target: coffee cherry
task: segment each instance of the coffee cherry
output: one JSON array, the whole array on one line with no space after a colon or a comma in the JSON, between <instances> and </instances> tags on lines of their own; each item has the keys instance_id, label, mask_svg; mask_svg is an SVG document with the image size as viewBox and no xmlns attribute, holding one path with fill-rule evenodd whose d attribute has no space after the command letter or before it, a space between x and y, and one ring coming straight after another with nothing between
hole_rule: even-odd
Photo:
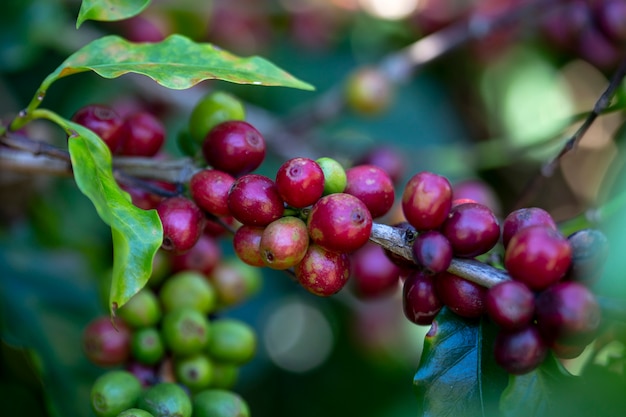
<instances>
[{"instance_id":1,"label":"coffee cherry","mask_svg":"<svg viewBox=\"0 0 626 417\"><path fill-rule=\"evenodd\" d=\"M362 201L351 195L343 193L335 193L323 197L314 204L309 214L307 226L312 240L317 244L329 250L343 252L352 252L363 246L369 239L372 226L372 218L370 212Z\"/></svg>"},{"instance_id":2,"label":"coffee cherry","mask_svg":"<svg viewBox=\"0 0 626 417\"><path fill-rule=\"evenodd\" d=\"M191 271L181 271L168 278L160 290L159 297L165 311L170 312L182 308L190 308L196 310L201 313L206 314L215 310L217 302L217 294L215 288L207 278L197 271Z\"/></svg>"},{"instance_id":3,"label":"coffee cherry","mask_svg":"<svg viewBox=\"0 0 626 417\"><path fill-rule=\"evenodd\" d=\"M626 42L626 30L622 22L626 21L626 3L621 0L607 0L602 2L598 2L594 10L599 28L605 36L615 44L622 45Z\"/></svg>"},{"instance_id":4,"label":"coffee cherry","mask_svg":"<svg viewBox=\"0 0 626 417\"><path fill-rule=\"evenodd\" d=\"M93 320L84 329L82 337L83 349L88 359L94 364L105 367L119 365L125 362L130 356L130 342L131 332L129 327L122 320L116 320L115 326L107 315Z\"/></svg>"},{"instance_id":5,"label":"coffee cherry","mask_svg":"<svg viewBox=\"0 0 626 417\"><path fill-rule=\"evenodd\" d=\"M152 414L147 411L136 408L130 408L118 414L117 417L154 417Z\"/></svg>"},{"instance_id":6,"label":"coffee cherry","mask_svg":"<svg viewBox=\"0 0 626 417\"><path fill-rule=\"evenodd\" d=\"M372 298L382 296L388 294L398 288L400 268L391 261L385 254L383 250L380 246L373 243L368 243L353 253L351 257L352 272L351 283L351 288L358 297L365 298Z\"/></svg>"},{"instance_id":7,"label":"coffee cherry","mask_svg":"<svg viewBox=\"0 0 626 417\"><path fill-rule=\"evenodd\" d=\"M221 91L214 91L204 96L194 107L191 113L188 126L190 135L194 141L200 144L202 143L210 130L217 125L223 122L231 120L245 120L245 110L243 105L239 99L233 95L229 93Z\"/></svg>"},{"instance_id":8,"label":"coffee cherry","mask_svg":"<svg viewBox=\"0 0 626 417\"><path fill-rule=\"evenodd\" d=\"M220 261L222 258L222 251L216 239L204 233L202 233L194 246L187 251L181 254L175 254L171 256L171 268L172 272L187 271L191 270L199 272L205 275L209 275Z\"/></svg>"},{"instance_id":9,"label":"coffee cherry","mask_svg":"<svg viewBox=\"0 0 626 417\"><path fill-rule=\"evenodd\" d=\"M436 274L447 270L451 263L453 255L452 247L449 241L444 235L437 231L432 230L421 233L416 237L413 243L412 250L413 255L418 264L422 266L429 274Z\"/></svg>"},{"instance_id":10,"label":"coffee cherry","mask_svg":"<svg viewBox=\"0 0 626 417\"><path fill-rule=\"evenodd\" d=\"M233 237L233 245L236 255L244 262L249 265L259 267L265 266L265 263L261 255L260 244L265 227L261 227L242 225L236 231Z\"/></svg>"},{"instance_id":11,"label":"coffee cherry","mask_svg":"<svg viewBox=\"0 0 626 417\"><path fill-rule=\"evenodd\" d=\"M140 111L126 117L124 121L125 138L121 143L117 153L127 156L141 156L150 157L156 155L161 149L165 141L165 128L160 120L148 112Z\"/></svg>"},{"instance_id":12,"label":"coffee cherry","mask_svg":"<svg viewBox=\"0 0 626 417\"><path fill-rule=\"evenodd\" d=\"M393 98L393 88L390 80L380 71L373 67L365 67L355 70L349 77L346 83L345 90L345 94L346 102L350 109L360 114L371 116L372 115L380 114L388 108Z\"/></svg>"},{"instance_id":13,"label":"coffee cherry","mask_svg":"<svg viewBox=\"0 0 626 417\"><path fill-rule=\"evenodd\" d=\"M609 245L607 238L601 231L592 229L584 229L576 232L569 236L568 240L572 249L572 261L570 269L567 273L568 279L582 283L587 286L593 285L600 277L602 273L602 267L608 255Z\"/></svg>"},{"instance_id":14,"label":"coffee cherry","mask_svg":"<svg viewBox=\"0 0 626 417\"><path fill-rule=\"evenodd\" d=\"M256 174L248 174L237 179L233 184L228 196L228 206L233 217L243 224L255 226L265 226L282 216L284 211L284 202L278 191L275 184L270 178Z\"/></svg>"},{"instance_id":15,"label":"coffee cherry","mask_svg":"<svg viewBox=\"0 0 626 417\"><path fill-rule=\"evenodd\" d=\"M219 219L219 221L208 218L206 218L204 230L204 234L214 238L220 237L230 232L226 227L230 227L231 229L235 229L238 222L231 216L227 216Z\"/></svg>"},{"instance_id":16,"label":"coffee cherry","mask_svg":"<svg viewBox=\"0 0 626 417\"><path fill-rule=\"evenodd\" d=\"M327 157L317 158L316 162L320 166L324 174L324 188L323 195L327 195L335 193L342 193L345 189L347 182L346 172L341 164L332 158Z\"/></svg>"},{"instance_id":17,"label":"coffee cherry","mask_svg":"<svg viewBox=\"0 0 626 417\"><path fill-rule=\"evenodd\" d=\"M344 192L360 199L366 206L370 212L372 217L375 218L385 215L391 208L394 202L395 194L393 183L388 174L382 169L372 165L359 165L346 170L347 184Z\"/></svg>"},{"instance_id":18,"label":"coffee cherry","mask_svg":"<svg viewBox=\"0 0 626 417\"><path fill-rule=\"evenodd\" d=\"M510 240L517 232L526 227L537 225L542 225L557 230L557 226L552 217L548 212L540 208L534 207L524 208L513 211L506 217L502 224L502 241L505 248L507 247Z\"/></svg>"},{"instance_id":19,"label":"coffee cherry","mask_svg":"<svg viewBox=\"0 0 626 417\"><path fill-rule=\"evenodd\" d=\"M195 391L206 388L210 385L213 377L213 364L207 356L201 353L195 354L196 355L178 357L174 358L174 372L177 381L193 391Z\"/></svg>"},{"instance_id":20,"label":"coffee cherry","mask_svg":"<svg viewBox=\"0 0 626 417\"><path fill-rule=\"evenodd\" d=\"M524 228L515 234L509 242L505 253L504 264L511 277L524 283L532 290L541 290L556 282L564 276L571 264L571 247L567 239L551 227L538 225Z\"/></svg>"},{"instance_id":21,"label":"coffee cherry","mask_svg":"<svg viewBox=\"0 0 626 417\"><path fill-rule=\"evenodd\" d=\"M156 209L163 227L163 242L161 247L165 250L176 254L185 252L191 249L199 239L204 227L204 215L194 202L184 197L172 197L161 202Z\"/></svg>"},{"instance_id":22,"label":"coffee cherry","mask_svg":"<svg viewBox=\"0 0 626 417\"><path fill-rule=\"evenodd\" d=\"M450 212L448 219L446 219L442 227L442 233L449 241L455 255L462 257L474 257L487 252L497 243L500 237L500 229L498 221L492 211L487 207L477 203L466 203L454 207Z\"/></svg>"},{"instance_id":23,"label":"coffee cherry","mask_svg":"<svg viewBox=\"0 0 626 417\"><path fill-rule=\"evenodd\" d=\"M406 164L402 154L389 146L381 145L382 146L377 146L369 150L356 161L356 165L373 165L385 171L394 184L398 184L405 172Z\"/></svg>"},{"instance_id":24,"label":"coffee cherry","mask_svg":"<svg viewBox=\"0 0 626 417\"><path fill-rule=\"evenodd\" d=\"M256 352L257 341L255 333L252 327L245 323L239 320L230 318L222 318L212 322L211 338L207 346L206 351L211 358L221 363L227 363L241 365L251 360Z\"/></svg>"},{"instance_id":25,"label":"coffee cherry","mask_svg":"<svg viewBox=\"0 0 626 417\"><path fill-rule=\"evenodd\" d=\"M156 325L161 320L161 307L155 294L150 288L144 288L137 293L125 304L117 310L117 314L125 323L134 328L150 326Z\"/></svg>"},{"instance_id":26,"label":"coffee cherry","mask_svg":"<svg viewBox=\"0 0 626 417\"><path fill-rule=\"evenodd\" d=\"M224 389L230 389L235 386L239 376L239 372L240 368L239 365L231 364L227 363L213 362L213 372L212 379L210 385L211 388Z\"/></svg>"},{"instance_id":27,"label":"coffee cherry","mask_svg":"<svg viewBox=\"0 0 626 417\"><path fill-rule=\"evenodd\" d=\"M143 364L135 360L131 361L126 363L125 368L128 372L130 372L139 380L143 388L154 385L158 380L157 372L154 366Z\"/></svg>"},{"instance_id":28,"label":"coffee cherry","mask_svg":"<svg viewBox=\"0 0 626 417\"><path fill-rule=\"evenodd\" d=\"M531 290L523 283L516 281L505 281L495 285L488 290L485 300L486 310L493 322L506 330L514 330L519 329L528 325L534 317L535 305L535 297Z\"/></svg>"},{"instance_id":29,"label":"coffee cherry","mask_svg":"<svg viewBox=\"0 0 626 417\"><path fill-rule=\"evenodd\" d=\"M131 373L127 371L118 370L114 371L110 371L100 376L93 384L90 395L92 409L97 417L114 417L123 411L128 409L134 406L142 390L141 384L137 378Z\"/></svg>"},{"instance_id":30,"label":"coffee cherry","mask_svg":"<svg viewBox=\"0 0 626 417\"><path fill-rule=\"evenodd\" d=\"M118 148L125 136L125 131L123 127L124 119L110 107L104 105L92 104L80 108L71 118L72 121L89 129L98 135L112 152L115 152Z\"/></svg>"},{"instance_id":31,"label":"coffee cherry","mask_svg":"<svg viewBox=\"0 0 626 417\"><path fill-rule=\"evenodd\" d=\"M402 197L402 207L403 213L408 222L412 225L419 231L434 229L439 228L446 219L450 211L452 199L452 188L449 181L446 178L430 172L420 172L409 179L404 189Z\"/></svg>"},{"instance_id":32,"label":"coffee cherry","mask_svg":"<svg viewBox=\"0 0 626 417\"><path fill-rule=\"evenodd\" d=\"M139 362L143 364L152 365L157 364L163 357L165 353L165 348L163 340L159 331L154 327L145 327L140 329L136 329L132 334L131 339L131 352L133 357Z\"/></svg>"},{"instance_id":33,"label":"coffee cherry","mask_svg":"<svg viewBox=\"0 0 626 417\"><path fill-rule=\"evenodd\" d=\"M217 293L218 303L218 308L225 308L239 304L258 292L261 286L262 278L259 268L253 267L241 262L237 259L232 259L220 263L215 269L209 278Z\"/></svg>"},{"instance_id":34,"label":"coffee cherry","mask_svg":"<svg viewBox=\"0 0 626 417\"><path fill-rule=\"evenodd\" d=\"M266 150L266 146L265 141L261 133L248 123L243 121L233 120L223 122L212 128L207 134L202 146L202 152L207 163L214 168L228 173L236 177L245 174L249 173L259 167L265 158Z\"/></svg>"},{"instance_id":35,"label":"coffee cherry","mask_svg":"<svg viewBox=\"0 0 626 417\"><path fill-rule=\"evenodd\" d=\"M569 345L589 342L600 325L601 313L597 300L591 291L582 284L575 282L560 282L549 287L539 294L536 301L536 318L539 330L544 338L550 342L557 341Z\"/></svg>"},{"instance_id":36,"label":"coffee cherry","mask_svg":"<svg viewBox=\"0 0 626 417\"><path fill-rule=\"evenodd\" d=\"M496 363L510 373L516 375L521 375L529 372L538 367L544 360L547 354L547 348L537 329L532 325L528 325L522 329L509 332L500 332L496 337L494 344L494 356Z\"/></svg>"},{"instance_id":37,"label":"coffee cherry","mask_svg":"<svg viewBox=\"0 0 626 417\"><path fill-rule=\"evenodd\" d=\"M438 279L419 270L414 270L409 274L404 282L402 294L403 310L406 317L412 322L419 325L430 325L443 306L443 303L437 295L434 279Z\"/></svg>"},{"instance_id":38,"label":"coffee cherry","mask_svg":"<svg viewBox=\"0 0 626 417\"><path fill-rule=\"evenodd\" d=\"M329 296L335 294L344 287L350 276L350 262L349 257L346 253L342 253L330 251L319 245L311 243L302 261L295 266L295 275L301 285L308 291L319 296Z\"/></svg>"},{"instance_id":39,"label":"coffee cherry","mask_svg":"<svg viewBox=\"0 0 626 417\"><path fill-rule=\"evenodd\" d=\"M231 391L218 389L208 389L196 394L193 398L193 417L250 417L250 412L247 403L237 394Z\"/></svg>"},{"instance_id":40,"label":"coffee cherry","mask_svg":"<svg viewBox=\"0 0 626 417\"><path fill-rule=\"evenodd\" d=\"M137 407L151 413L156 417L191 417L192 413L192 406L190 398L183 388L174 383L165 382L154 385L142 392L137 401Z\"/></svg>"},{"instance_id":41,"label":"coffee cherry","mask_svg":"<svg viewBox=\"0 0 626 417\"><path fill-rule=\"evenodd\" d=\"M469 199L473 202L481 204L487 207L497 215L501 212L501 205L499 200L493 189L488 184L481 180L469 179L452 184L453 190L453 200Z\"/></svg>"},{"instance_id":42,"label":"coffee cherry","mask_svg":"<svg viewBox=\"0 0 626 417\"><path fill-rule=\"evenodd\" d=\"M281 196L288 205L297 208L303 208L313 204L322 196L324 189L324 172L318 163L308 158L294 158L285 162L278 170L276 176L276 185Z\"/></svg>"},{"instance_id":43,"label":"coffee cherry","mask_svg":"<svg viewBox=\"0 0 626 417\"><path fill-rule=\"evenodd\" d=\"M167 347L175 354L186 355L190 355L202 351L208 342L210 327L208 319L199 311L189 308L180 308L165 314L162 321L162 335Z\"/></svg>"},{"instance_id":44,"label":"coffee cherry","mask_svg":"<svg viewBox=\"0 0 626 417\"><path fill-rule=\"evenodd\" d=\"M228 194L235 180L233 176L225 172L213 169L204 169L193 175L189 182L190 192L193 200L203 210L216 216L227 216L231 213L228 208Z\"/></svg>"},{"instance_id":45,"label":"coffee cherry","mask_svg":"<svg viewBox=\"0 0 626 417\"><path fill-rule=\"evenodd\" d=\"M309 243L309 236L307 227L305 223L297 217L289 216L285 216L274 221L265 227L259 243L259 252L264 264L273 269L283 270L292 267L301 261L305 254Z\"/></svg>"},{"instance_id":46,"label":"coffee cherry","mask_svg":"<svg viewBox=\"0 0 626 417\"><path fill-rule=\"evenodd\" d=\"M487 289L475 283L448 272L444 272L435 276L436 293L440 300L452 311L460 316L468 318L479 318L485 311L485 298L487 293Z\"/></svg>"}]
</instances>

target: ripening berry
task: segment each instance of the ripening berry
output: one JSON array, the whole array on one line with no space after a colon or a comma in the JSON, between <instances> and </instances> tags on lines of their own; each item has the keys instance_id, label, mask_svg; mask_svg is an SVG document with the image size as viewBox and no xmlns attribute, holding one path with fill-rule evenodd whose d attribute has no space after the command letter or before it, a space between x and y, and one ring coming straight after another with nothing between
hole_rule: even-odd
<instances>
[{"instance_id":1,"label":"ripening berry","mask_svg":"<svg viewBox=\"0 0 626 417\"><path fill-rule=\"evenodd\" d=\"M265 227L260 240L259 247L260 255L265 265L273 269L281 270L290 268L300 262L306 253L309 243L309 238L307 226L301 219L291 216L285 216L274 221Z\"/></svg>"},{"instance_id":2,"label":"ripening berry","mask_svg":"<svg viewBox=\"0 0 626 417\"><path fill-rule=\"evenodd\" d=\"M348 254L330 251L316 244L310 244L304 257L300 263L295 266L295 274L300 284L308 291L319 296L329 296L335 294L345 286L350 276L350 262Z\"/></svg>"},{"instance_id":3,"label":"ripening berry","mask_svg":"<svg viewBox=\"0 0 626 417\"><path fill-rule=\"evenodd\" d=\"M439 228L447 218L450 211L452 200L452 188L449 181L446 178L430 172L420 172L409 179L404 189L402 197L402 210L406 220L419 231L435 229Z\"/></svg>"}]
</instances>

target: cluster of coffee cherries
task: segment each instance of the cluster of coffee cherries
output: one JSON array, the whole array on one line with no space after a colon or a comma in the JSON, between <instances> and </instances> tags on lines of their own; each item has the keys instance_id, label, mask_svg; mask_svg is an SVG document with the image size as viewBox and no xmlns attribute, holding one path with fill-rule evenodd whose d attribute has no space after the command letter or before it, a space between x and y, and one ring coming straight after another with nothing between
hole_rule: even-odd
<instances>
[{"instance_id":1,"label":"cluster of coffee cherries","mask_svg":"<svg viewBox=\"0 0 626 417\"><path fill-rule=\"evenodd\" d=\"M131 416L135 414L119 414L133 408L138 408L152 414L136 414L161 416L166 409L172 415L191 416L206 416L211 415L210 410L224 406L224 401L235 403L248 415L247 405L232 389L237 380L240 367L252 359L256 350L257 341L255 332L248 324L237 319L217 316L220 311L246 299L241 293L241 288L248 287L248 297L258 283L250 282L261 277L243 277L245 270L238 270L231 261L226 260L216 266L209 276L198 270L183 269L151 282L119 309L113 322L108 315L96 318L87 325L83 334L83 348L88 359L99 366L116 368L105 373L93 385L91 396L92 408L98 417L107 417L120 415ZM172 265L189 267L190 258L172 257ZM209 398L217 398L213 403Z\"/></svg>"},{"instance_id":2,"label":"cluster of coffee cherries","mask_svg":"<svg viewBox=\"0 0 626 417\"><path fill-rule=\"evenodd\" d=\"M537 207L519 209L507 215L501 225L496 216L488 206L466 199L453 199L452 187L446 178L430 172L422 172L413 176L406 185L402 198L402 208L407 221L403 228L413 234L412 254L419 268L410 270L403 285L403 309L408 319L417 324L426 325L431 323L443 306L465 318L476 319L487 315L500 329L494 345L495 361L511 374L525 374L541 364L550 348L560 359L577 357L595 336L600 324L601 314L597 299L588 287L597 277L607 252L607 241L603 234L596 230L585 229L566 237L561 234L549 213ZM492 250L500 242L504 249L504 266L511 279L504 280L489 288L463 278L448 271L453 257L473 259Z\"/></svg>"}]
</instances>

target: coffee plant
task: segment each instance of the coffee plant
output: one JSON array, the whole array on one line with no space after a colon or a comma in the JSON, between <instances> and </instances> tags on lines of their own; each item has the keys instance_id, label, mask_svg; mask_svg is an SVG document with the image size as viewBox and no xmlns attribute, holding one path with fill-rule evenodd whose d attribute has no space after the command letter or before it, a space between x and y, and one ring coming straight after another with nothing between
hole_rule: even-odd
<instances>
[{"instance_id":1,"label":"coffee plant","mask_svg":"<svg viewBox=\"0 0 626 417\"><path fill-rule=\"evenodd\" d=\"M394 0L290 1L10 0L3 5L0 34L0 191L2 198L0 232L0 394L4 415L125 417L368 416L620 416L626 411L626 287L623 281L626 201L623 148L626 100L626 0Z\"/></svg>"}]
</instances>

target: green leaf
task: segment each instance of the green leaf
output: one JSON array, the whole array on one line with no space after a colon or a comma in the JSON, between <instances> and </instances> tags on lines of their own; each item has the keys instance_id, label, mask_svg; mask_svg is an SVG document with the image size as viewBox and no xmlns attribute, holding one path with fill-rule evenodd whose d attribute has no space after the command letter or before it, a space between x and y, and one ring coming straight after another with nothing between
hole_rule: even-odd
<instances>
[{"instance_id":1,"label":"green leaf","mask_svg":"<svg viewBox=\"0 0 626 417\"><path fill-rule=\"evenodd\" d=\"M143 11L150 3L151 0L83 0L79 12L76 24L77 29L85 20L111 21L122 20L136 15Z\"/></svg>"},{"instance_id":2,"label":"green leaf","mask_svg":"<svg viewBox=\"0 0 626 417\"><path fill-rule=\"evenodd\" d=\"M263 58L256 56L241 58L208 43L196 43L186 37L174 34L161 42L155 43L133 43L114 35L105 36L90 43L66 59L48 78L53 80L72 74L91 70L106 78L115 78L128 73L142 74L151 78L161 85L171 89L184 89L189 88L204 80L217 79L235 83L271 86L282 86L310 90L314 89L311 85L297 79Z\"/></svg>"},{"instance_id":3,"label":"green leaf","mask_svg":"<svg viewBox=\"0 0 626 417\"><path fill-rule=\"evenodd\" d=\"M549 355L542 365L536 369L524 375L511 375L509 384L501 396L500 409L503 417L524 417L531 416L535 417L563 415L563 392L576 392L568 389L575 378L564 369L553 356Z\"/></svg>"},{"instance_id":4,"label":"green leaf","mask_svg":"<svg viewBox=\"0 0 626 417\"><path fill-rule=\"evenodd\" d=\"M492 416L496 415L499 396L506 383L506 373L495 365L493 361L492 347L493 329L480 321L463 319L444 307L437 317L425 339L420 365L414 379L414 383L419 402L420 416L429 417L463 417Z\"/></svg>"},{"instance_id":5,"label":"green leaf","mask_svg":"<svg viewBox=\"0 0 626 417\"><path fill-rule=\"evenodd\" d=\"M114 253L113 274L110 298L110 307L112 311L124 304L145 285L150 276L154 257L162 242L162 225L155 210L142 210L133 205L128 194L120 189L113 176L111 155L109 149L99 137L90 130L70 121L65 121L64 127L71 132L68 143L75 180L79 188L92 202L102 220L111 227Z\"/></svg>"}]
</instances>

